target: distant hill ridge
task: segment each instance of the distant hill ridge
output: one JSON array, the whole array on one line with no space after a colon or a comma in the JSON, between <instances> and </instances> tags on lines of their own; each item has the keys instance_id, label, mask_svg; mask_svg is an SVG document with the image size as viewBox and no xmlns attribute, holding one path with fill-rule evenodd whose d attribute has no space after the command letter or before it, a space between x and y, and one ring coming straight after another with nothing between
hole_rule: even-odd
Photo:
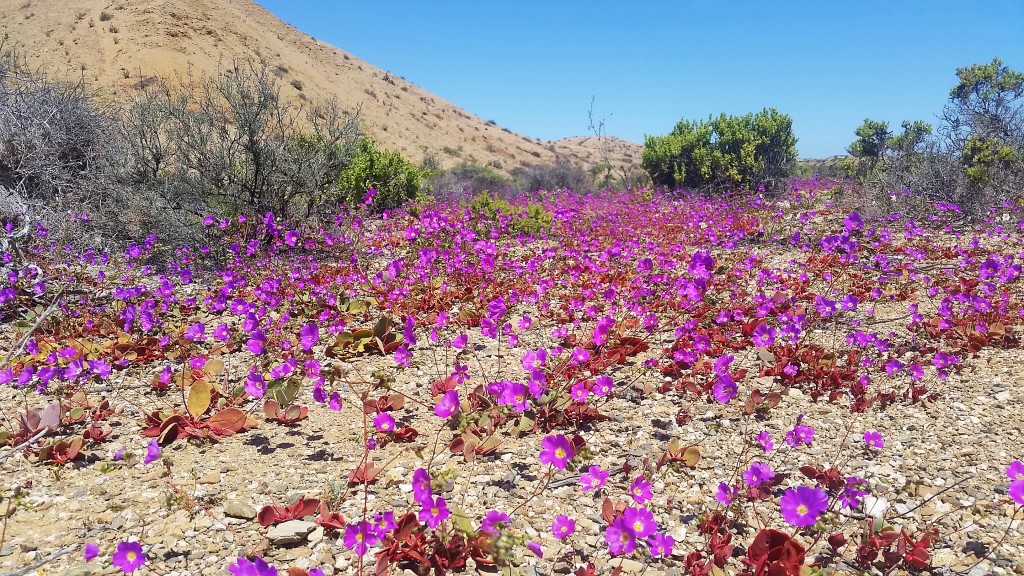
<instances>
[{"instance_id":1,"label":"distant hill ridge","mask_svg":"<svg viewBox=\"0 0 1024 576\"><path fill-rule=\"evenodd\" d=\"M431 151L445 168L468 162L490 166L506 173L520 165L555 162L556 152L577 163L592 167L602 161L605 147L615 168L640 165L642 145L614 138L576 137L549 142L528 138L486 121L400 78L308 35L287 24L256 3L245 0L0 0L0 35L23 52L30 64L55 77L77 78L83 75L93 88L112 93L123 92L146 77L173 77L191 72L195 76L212 75L238 57L264 61L280 77L283 94L289 98L319 100L335 97L346 110L360 109L364 130L381 144L418 162Z\"/></svg>"}]
</instances>

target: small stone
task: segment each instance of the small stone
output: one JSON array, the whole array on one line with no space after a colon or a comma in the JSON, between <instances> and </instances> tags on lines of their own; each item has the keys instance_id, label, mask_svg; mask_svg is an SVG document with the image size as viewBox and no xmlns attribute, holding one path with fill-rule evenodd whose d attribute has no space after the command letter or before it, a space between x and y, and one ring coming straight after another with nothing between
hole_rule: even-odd
<instances>
[{"instance_id":1,"label":"small stone","mask_svg":"<svg viewBox=\"0 0 1024 576\"><path fill-rule=\"evenodd\" d=\"M295 544L304 540L317 526L314 522L298 520L291 520L278 525L274 527L268 532L267 537L274 545L281 545Z\"/></svg>"},{"instance_id":2,"label":"small stone","mask_svg":"<svg viewBox=\"0 0 1024 576\"><path fill-rule=\"evenodd\" d=\"M314 544L320 542L324 537L325 530L324 530L323 526L317 526L313 531L308 534L307 540L310 544Z\"/></svg>"},{"instance_id":3,"label":"small stone","mask_svg":"<svg viewBox=\"0 0 1024 576\"><path fill-rule=\"evenodd\" d=\"M645 566L643 563L626 558L616 558L608 562L608 565L614 567L620 567L625 574L639 574L644 571Z\"/></svg>"},{"instance_id":4,"label":"small stone","mask_svg":"<svg viewBox=\"0 0 1024 576\"><path fill-rule=\"evenodd\" d=\"M218 484L221 480L221 476L219 472L212 472L198 478L197 483L202 484Z\"/></svg>"},{"instance_id":5,"label":"small stone","mask_svg":"<svg viewBox=\"0 0 1024 576\"><path fill-rule=\"evenodd\" d=\"M224 514L229 517L250 520L255 519L257 515L256 509L247 503L237 500L229 500L224 507Z\"/></svg>"},{"instance_id":6,"label":"small stone","mask_svg":"<svg viewBox=\"0 0 1024 576\"><path fill-rule=\"evenodd\" d=\"M85 565L70 568L63 573L63 576L89 576L93 574L99 574L101 571L100 567L93 564L83 564Z\"/></svg>"}]
</instances>

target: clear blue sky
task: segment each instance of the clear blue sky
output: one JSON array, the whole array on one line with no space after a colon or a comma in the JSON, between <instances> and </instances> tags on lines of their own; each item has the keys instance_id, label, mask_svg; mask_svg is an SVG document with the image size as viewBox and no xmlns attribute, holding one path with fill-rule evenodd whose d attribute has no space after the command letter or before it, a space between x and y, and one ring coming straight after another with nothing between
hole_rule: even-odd
<instances>
[{"instance_id":1,"label":"clear blue sky","mask_svg":"<svg viewBox=\"0 0 1024 576\"><path fill-rule=\"evenodd\" d=\"M298 29L410 81L479 116L527 136L548 139L587 134L591 97L596 95L595 114L606 119L606 133L641 143L645 134L666 134L680 118L696 119L719 113L744 114L772 106L793 117L801 157L820 157L843 153L864 117L887 121L896 128L903 119L935 122L955 81L955 68L1000 58L1011 68L1024 70L1024 0L944 1L788 1L782 0L604 1L477 0L397 1L258 0L264 7Z\"/></svg>"}]
</instances>

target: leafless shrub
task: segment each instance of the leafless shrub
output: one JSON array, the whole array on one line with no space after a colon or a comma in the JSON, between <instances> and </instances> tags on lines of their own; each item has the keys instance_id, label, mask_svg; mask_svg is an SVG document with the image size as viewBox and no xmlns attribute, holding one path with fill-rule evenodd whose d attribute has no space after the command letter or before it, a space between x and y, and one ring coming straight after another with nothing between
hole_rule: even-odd
<instances>
[{"instance_id":1,"label":"leafless shrub","mask_svg":"<svg viewBox=\"0 0 1024 576\"><path fill-rule=\"evenodd\" d=\"M81 81L72 83L48 81L38 74L29 71L16 53L3 51L0 45L0 53L6 54L0 61L0 184L6 191L8 209L24 206L31 219L55 225L71 203L86 205L96 189L102 188L107 146L112 127L109 113L85 87Z\"/></svg>"},{"instance_id":2,"label":"leafless shrub","mask_svg":"<svg viewBox=\"0 0 1024 576\"><path fill-rule=\"evenodd\" d=\"M586 170L572 162L563 156L557 156L554 164L535 164L514 170L513 174L519 183L520 189L525 191L567 189L580 193L591 192L595 189L593 180Z\"/></svg>"},{"instance_id":3,"label":"leafless shrub","mask_svg":"<svg viewBox=\"0 0 1024 576\"><path fill-rule=\"evenodd\" d=\"M334 101L304 109L292 106L282 99L275 75L267 67L248 62L236 62L232 69L207 80L184 79L176 89L163 82L137 92L123 114L119 175L126 181L155 189L171 204L221 212L274 213L285 218L313 214L332 198L331 191L340 171L347 165L361 134L358 125L358 113L344 114Z\"/></svg>"}]
</instances>

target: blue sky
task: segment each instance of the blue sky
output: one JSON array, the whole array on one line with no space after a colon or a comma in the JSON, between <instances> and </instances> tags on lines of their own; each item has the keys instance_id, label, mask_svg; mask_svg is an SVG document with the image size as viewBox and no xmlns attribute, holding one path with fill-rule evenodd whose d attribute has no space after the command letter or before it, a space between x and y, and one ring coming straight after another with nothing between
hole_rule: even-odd
<instances>
[{"instance_id":1,"label":"blue sky","mask_svg":"<svg viewBox=\"0 0 1024 576\"><path fill-rule=\"evenodd\" d=\"M843 153L864 117L886 121L896 128L903 119L937 122L958 68L1000 57L1011 69L1024 70L1024 4L1021 0L802 2L779 0L735 1L570 1L510 0L374 1L256 0L294 27L416 84L481 117L528 136L545 139L587 134L590 101L609 134L642 143L645 134L666 134L680 118L701 119L717 113L744 114L772 106L793 117L801 157L819 157Z\"/></svg>"}]
</instances>

